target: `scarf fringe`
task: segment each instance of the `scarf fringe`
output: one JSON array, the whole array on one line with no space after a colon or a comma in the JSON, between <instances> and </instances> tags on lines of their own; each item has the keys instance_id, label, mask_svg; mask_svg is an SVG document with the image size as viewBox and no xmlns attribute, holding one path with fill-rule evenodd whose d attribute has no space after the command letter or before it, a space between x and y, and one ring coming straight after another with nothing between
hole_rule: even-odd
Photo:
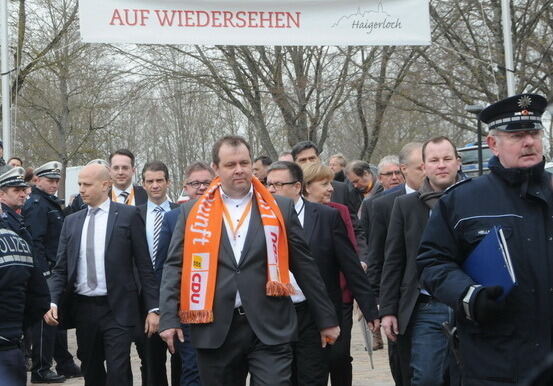
<instances>
[{"instance_id":1,"label":"scarf fringe","mask_svg":"<svg viewBox=\"0 0 553 386\"><path fill-rule=\"evenodd\" d=\"M295 291L293 287L290 283L285 284L280 282L274 281L268 281L266 284L266 294L269 296L290 296L295 294Z\"/></svg>"},{"instance_id":2,"label":"scarf fringe","mask_svg":"<svg viewBox=\"0 0 553 386\"><path fill-rule=\"evenodd\" d=\"M213 311L209 310L180 310L179 315L181 322L185 324L194 324L209 323L213 322L214 318Z\"/></svg>"}]
</instances>

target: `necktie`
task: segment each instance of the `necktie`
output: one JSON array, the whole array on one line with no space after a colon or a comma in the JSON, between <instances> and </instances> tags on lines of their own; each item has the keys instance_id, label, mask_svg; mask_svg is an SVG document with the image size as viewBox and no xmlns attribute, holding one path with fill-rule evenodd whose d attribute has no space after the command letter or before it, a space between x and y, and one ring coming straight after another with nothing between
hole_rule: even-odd
<instances>
[{"instance_id":1,"label":"necktie","mask_svg":"<svg viewBox=\"0 0 553 386\"><path fill-rule=\"evenodd\" d=\"M129 198L129 193L126 191L124 191L120 193L120 197L123 197L123 203L126 204L127 204L128 196Z\"/></svg>"},{"instance_id":2,"label":"necktie","mask_svg":"<svg viewBox=\"0 0 553 386\"><path fill-rule=\"evenodd\" d=\"M86 242L86 254L87 276L87 283L88 287L92 290L96 289L97 285L97 279L95 263L94 245L95 243L95 216L99 210L99 208L91 208L89 211L89 220L87 229Z\"/></svg>"},{"instance_id":3,"label":"necktie","mask_svg":"<svg viewBox=\"0 0 553 386\"><path fill-rule=\"evenodd\" d=\"M159 240L159 238L162 222L164 215L164 210L161 206L157 206L154 210L155 217L154 218L154 227L153 240L152 255L151 257L152 261L154 267L155 265L156 257Z\"/></svg>"}]
</instances>

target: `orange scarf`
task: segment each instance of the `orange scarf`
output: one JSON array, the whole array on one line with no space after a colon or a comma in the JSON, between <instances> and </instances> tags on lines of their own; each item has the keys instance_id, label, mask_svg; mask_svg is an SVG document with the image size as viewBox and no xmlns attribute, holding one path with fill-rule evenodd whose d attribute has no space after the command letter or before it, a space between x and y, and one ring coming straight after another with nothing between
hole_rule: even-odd
<instances>
[{"instance_id":1,"label":"orange scarf","mask_svg":"<svg viewBox=\"0 0 553 386\"><path fill-rule=\"evenodd\" d=\"M183 323L209 323L214 321L213 307L221 233L223 226L223 203L220 191L220 178L215 178L206 192L198 200L191 209L186 222L184 235L183 266L181 279L180 318ZM257 178L253 177L252 182L264 230L267 248L267 274L266 295L271 296L289 296L295 292L290 283L288 263L288 244L284 220L275 199Z\"/></svg>"}]
</instances>

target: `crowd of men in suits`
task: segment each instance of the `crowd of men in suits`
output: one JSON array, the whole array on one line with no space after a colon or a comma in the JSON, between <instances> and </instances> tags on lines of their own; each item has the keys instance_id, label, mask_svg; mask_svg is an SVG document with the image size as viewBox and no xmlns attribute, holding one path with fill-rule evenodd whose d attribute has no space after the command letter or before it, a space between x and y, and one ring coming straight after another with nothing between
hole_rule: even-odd
<instances>
[{"instance_id":1,"label":"crowd of men in suits","mask_svg":"<svg viewBox=\"0 0 553 386\"><path fill-rule=\"evenodd\" d=\"M351 334L355 301L373 336L373 349L383 349L382 330L387 338L390 368L396 385L484 385L517 384L530 374L530 368L551 351L553 317L547 313L538 324L548 342L533 343L537 335L522 331L522 321L537 321L519 309L528 301L534 312L543 311L552 301L547 297L527 296L551 286L545 262L551 255L551 177L543 171L541 114L547 103L539 96L525 93L494 104L482 112L481 119L491 127L488 142L496 157L490 160L492 174L472 182L464 177L455 144L444 136L406 144L397 155L384 156L376 166L335 154L323 165L318 147L311 141L300 142L274 162L267 156L252 157L250 145L241 136L223 136L213 146L211 163L194 162L184 170L183 197L172 202L167 191L172 182L167 166L161 161L147 161L140 172L141 185L133 184L136 168L134 153L125 148L113 152L107 160L92 160L78 172L79 193L67 207L56 196L61 176L61 162L51 161L26 174L20 158L12 158L0 171L0 311L13 316L0 323L0 378L6 386L25 385L26 355L32 383L56 383L72 377L84 377L85 385L132 385L130 354L133 341L139 356L142 385L244 385L248 376L252 385L336 385L352 386ZM496 222L515 236L508 235L519 286L504 300L501 287L476 283L461 270L461 262ZM521 247L534 239L540 252L521 263ZM76 329L78 366L67 346L67 329ZM508 352L522 347L526 360L495 362L506 355L496 345ZM516 347L505 343L506 332L518 338ZM479 356L485 367L472 359L480 349L488 354ZM532 218L532 226L519 222L524 216ZM479 199L489 199L485 206L473 202ZM167 373L168 350L171 372Z\"/></svg>"}]
</instances>

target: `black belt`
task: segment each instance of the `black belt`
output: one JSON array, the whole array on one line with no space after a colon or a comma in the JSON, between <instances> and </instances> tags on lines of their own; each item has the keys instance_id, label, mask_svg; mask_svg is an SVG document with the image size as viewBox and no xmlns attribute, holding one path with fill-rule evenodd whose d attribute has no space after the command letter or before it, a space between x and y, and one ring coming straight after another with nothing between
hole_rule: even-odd
<instances>
[{"instance_id":1,"label":"black belt","mask_svg":"<svg viewBox=\"0 0 553 386\"><path fill-rule=\"evenodd\" d=\"M238 316L246 316L245 309L241 306L238 307L234 309L234 314Z\"/></svg>"},{"instance_id":2,"label":"black belt","mask_svg":"<svg viewBox=\"0 0 553 386\"><path fill-rule=\"evenodd\" d=\"M88 296L75 294L75 299L79 302L83 303L96 304L103 304L107 303L107 296Z\"/></svg>"},{"instance_id":3,"label":"black belt","mask_svg":"<svg viewBox=\"0 0 553 386\"><path fill-rule=\"evenodd\" d=\"M16 338L6 339L8 338L0 337L0 351L6 351L19 348L21 347L21 340Z\"/></svg>"},{"instance_id":4,"label":"black belt","mask_svg":"<svg viewBox=\"0 0 553 386\"><path fill-rule=\"evenodd\" d=\"M433 301L433 297L432 296L421 293L420 293L417 301L420 303L429 303Z\"/></svg>"}]
</instances>

